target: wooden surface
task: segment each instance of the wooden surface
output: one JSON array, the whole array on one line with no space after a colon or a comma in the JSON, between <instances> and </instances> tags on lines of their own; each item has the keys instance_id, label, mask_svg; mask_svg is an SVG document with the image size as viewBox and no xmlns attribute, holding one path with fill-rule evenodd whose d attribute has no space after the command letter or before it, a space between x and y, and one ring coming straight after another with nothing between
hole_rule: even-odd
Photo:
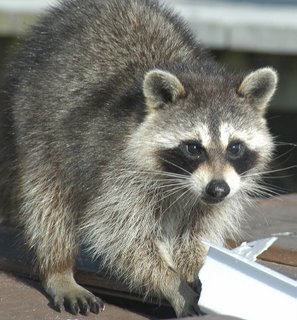
<instances>
[{"instance_id":1,"label":"wooden surface","mask_svg":"<svg viewBox=\"0 0 297 320\"><path fill-rule=\"evenodd\" d=\"M0 273L0 320L9 319L58 319L86 319L82 316L73 317L68 313L60 314L48 307L49 301L39 283L31 279L37 279L37 275L32 271L32 256L25 251L19 231L12 227L0 226L0 270L4 271ZM229 246L234 246L243 241L250 241L275 235L279 237L278 241L267 251L261 255L259 262L296 280L297 280L297 193L275 199L259 200L256 208L248 209L248 219L243 225L242 239L236 243L229 240ZM100 319L139 319L170 318L174 315L172 309L165 305L161 307L154 303L148 304L141 303L142 297L128 293L127 289L115 281L106 277L104 272L97 273L99 261L91 263L86 256L82 255L77 259L77 270L76 279L81 284L99 296L109 297L111 299ZM203 317L200 319L223 319L222 317L216 318ZM98 319L94 314L87 319Z\"/></svg>"},{"instance_id":2,"label":"wooden surface","mask_svg":"<svg viewBox=\"0 0 297 320\"><path fill-rule=\"evenodd\" d=\"M111 304L107 304L104 312L99 315L91 314L86 318L84 315L77 315L75 316L65 312L59 313L49 307L49 300L44 294L39 283L2 272L0 272L0 281L1 285L0 298L0 320L7 320L15 319L24 320L54 320L83 320L81 319L93 320L97 319L104 320L121 320L125 319L134 320L138 320L151 319L146 316L121 308Z\"/></svg>"},{"instance_id":3,"label":"wooden surface","mask_svg":"<svg viewBox=\"0 0 297 320\"><path fill-rule=\"evenodd\" d=\"M292 194L279 197L261 200L258 201L256 207L248 209L247 221L242 225L242 238L240 242L228 241L231 247L237 246L242 241L251 241L272 236L278 237L277 241L269 249L259 256L259 261L272 262L271 266L278 271L288 275L296 280L297 278L297 194Z\"/></svg>"}]
</instances>

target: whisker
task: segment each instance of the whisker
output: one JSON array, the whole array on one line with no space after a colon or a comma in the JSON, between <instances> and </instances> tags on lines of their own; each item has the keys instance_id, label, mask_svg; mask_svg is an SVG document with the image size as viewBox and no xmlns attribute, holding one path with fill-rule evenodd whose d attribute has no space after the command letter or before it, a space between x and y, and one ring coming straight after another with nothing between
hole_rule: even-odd
<instances>
[{"instance_id":1,"label":"whisker","mask_svg":"<svg viewBox=\"0 0 297 320\"><path fill-rule=\"evenodd\" d=\"M173 191L178 190L182 190L186 188L186 185L178 185L173 188L171 188L169 189L164 191L163 194L167 194L172 192Z\"/></svg>"},{"instance_id":2,"label":"whisker","mask_svg":"<svg viewBox=\"0 0 297 320\"><path fill-rule=\"evenodd\" d=\"M276 115L268 117L267 118L268 120L277 119L281 118L281 115Z\"/></svg>"},{"instance_id":3,"label":"whisker","mask_svg":"<svg viewBox=\"0 0 297 320\"><path fill-rule=\"evenodd\" d=\"M162 198L156 199L158 200L154 203L157 204L168 198L170 198L172 196L185 189L189 189L185 186L181 186L183 187L175 188L167 191L170 191L166 193L165 191L163 194L164 195Z\"/></svg>"},{"instance_id":4,"label":"whisker","mask_svg":"<svg viewBox=\"0 0 297 320\"><path fill-rule=\"evenodd\" d=\"M275 161L280 159L294 150L296 146L291 147L289 150L288 150L277 157L273 159ZM286 160L288 160L287 158Z\"/></svg>"},{"instance_id":5,"label":"whisker","mask_svg":"<svg viewBox=\"0 0 297 320\"><path fill-rule=\"evenodd\" d=\"M244 188L248 194L256 196L260 196L258 195L269 197L275 197L280 195L279 191L275 190L271 190L273 189L271 187L267 187L262 185L258 185L246 184Z\"/></svg>"},{"instance_id":6,"label":"whisker","mask_svg":"<svg viewBox=\"0 0 297 320\"><path fill-rule=\"evenodd\" d=\"M177 165L172 162L161 157L158 158L165 162L171 165L172 165L177 168L181 170L187 174L187 175L191 175L191 172L190 172L183 168Z\"/></svg>"},{"instance_id":7,"label":"whisker","mask_svg":"<svg viewBox=\"0 0 297 320\"><path fill-rule=\"evenodd\" d=\"M192 204L190 208L189 209L189 214L191 213L197 202L199 198L199 197L192 192L190 192L190 196L188 201L185 206L186 208L192 201Z\"/></svg>"},{"instance_id":8,"label":"whisker","mask_svg":"<svg viewBox=\"0 0 297 320\"><path fill-rule=\"evenodd\" d=\"M297 147L297 143L283 142L278 141L278 142L273 143L277 146L290 146Z\"/></svg>"},{"instance_id":9,"label":"whisker","mask_svg":"<svg viewBox=\"0 0 297 320\"><path fill-rule=\"evenodd\" d=\"M145 174L154 175L158 175L168 177L183 178L186 176L183 174L173 173L164 171L152 170L129 170L123 169L119 171L121 171L125 173L141 174L141 173Z\"/></svg>"},{"instance_id":10,"label":"whisker","mask_svg":"<svg viewBox=\"0 0 297 320\"><path fill-rule=\"evenodd\" d=\"M292 175L288 175L276 176L264 176L265 179L278 179L287 178L295 176L295 174L290 174Z\"/></svg>"},{"instance_id":11,"label":"whisker","mask_svg":"<svg viewBox=\"0 0 297 320\"><path fill-rule=\"evenodd\" d=\"M274 168L277 164L277 167L282 167L286 165L287 165L287 164L290 160L293 155L291 154L289 155L284 159L280 162L277 162L274 166Z\"/></svg>"},{"instance_id":12,"label":"whisker","mask_svg":"<svg viewBox=\"0 0 297 320\"><path fill-rule=\"evenodd\" d=\"M287 192L286 191L286 190L280 187L277 187L277 186L266 183L263 185L266 186L272 190L277 191L283 193Z\"/></svg>"},{"instance_id":13,"label":"whisker","mask_svg":"<svg viewBox=\"0 0 297 320\"><path fill-rule=\"evenodd\" d=\"M257 190L259 191L263 191L269 193L277 195L280 195L278 191L276 190L270 189L272 188L262 186L258 186Z\"/></svg>"},{"instance_id":14,"label":"whisker","mask_svg":"<svg viewBox=\"0 0 297 320\"><path fill-rule=\"evenodd\" d=\"M284 168L279 169L271 170L260 172L254 173L247 175L244 173L241 174L241 176L245 177L260 176L264 176L265 174L276 173L274 172L279 172L292 169L295 168L297 168L297 165L294 165Z\"/></svg>"},{"instance_id":15,"label":"whisker","mask_svg":"<svg viewBox=\"0 0 297 320\"><path fill-rule=\"evenodd\" d=\"M170 184L164 184L159 186L155 186L155 189L163 189L175 187L180 187L184 185L180 183L172 183Z\"/></svg>"},{"instance_id":16,"label":"whisker","mask_svg":"<svg viewBox=\"0 0 297 320\"><path fill-rule=\"evenodd\" d=\"M271 198L269 197L273 198L276 198L276 194L271 194L271 193L260 190L249 190L246 192L252 196L256 196L257 198L260 197Z\"/></svg>"},{"instance_id":17,"label":"whisker","mask_svg":"<svg viewBox=\"0 0 297 320\"><path fill-rule=\"evenodd\" d=\"M171 205L167 207L162 213L162 215L166 213L164 212L166 212L178 201L186 194L189 192L189 189L188 189L180 195L177 199L170 204Z\"/></svg>"}]
</instances>

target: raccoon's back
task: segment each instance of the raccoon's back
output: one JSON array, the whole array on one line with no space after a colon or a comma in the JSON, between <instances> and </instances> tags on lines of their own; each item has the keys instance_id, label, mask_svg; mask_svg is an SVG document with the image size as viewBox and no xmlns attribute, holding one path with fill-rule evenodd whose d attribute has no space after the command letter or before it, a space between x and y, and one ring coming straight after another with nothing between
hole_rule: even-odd
<instances>
[{"instance_id":1,"label":"raccoon's back","mask_svg":"<svg viewBox=\"0 0 297 320\"><path fill-rule=\"evenodd\" d=\"M15 66L15 74L17 79L28 78L27 70L31 72L31 82L43 70L46 76L56 75L51 80L55 82L61 80L68 81L73 90L78 89L80 84L84 85L90 82L100 85L100 81L105 83L111 76L120 75L128 79L138 73L153 67L168 63L193 60L201 56L202 51L181 19L170 10L154 0L69 0L53 10L34 27L24 44L22 49L17 57L18 62ZM38 90L39 77L34 85Z\"/></svg>"},{"instance_id":2,"label":"raccoon's back","mask_svg":"<svg viewBox=\"0 0 297 320\"><path fill-rule=\"evenodd\" d=\"M36 145L49 145L49 141L41 140L53 137L50 142L53 146L53 141L65 139L65 126L69 128L67 136L73 137L83 125L83 121L89 125L97 116L99 126L102 118L111 123L118 122L118 118L122 116L115 106L118 105L118 98L126 95L136 86L135 79L143 79L145 71L161 65L176 63L196 62L204 56L203 51L193 38L191 33L181 19L170 10L154 0L67 0L57 7L50 10L28 34L15 57L7 81L7 100L12 107L16 136L23 141L17 141L21 148L29 150ZM135 114L144 113L145 106L132 101L124 104L136 105L128 111ZM127 127L134 128L123 119L122 129L127 135ZM108 135L118 134L121 138L123 134L120 129ZM136 91L135 99L141 98L142 92ZM108 110L104 114L99 110L107 106ZM97 131L106 131L104 124ZM143 118L135 116L137 123ZM116 112L110 112L110 106L114 108Z\"/></svg>"},{"instance_id":3,"label":"raccoon's back","mask_svg":"<svg viewBox=\"0 0 297 320\"><path fill-rule=\"evenodd\" d=\"M58 7L50 10L28 34L22 43L11 65L9 74L6 80L6 101L12 113L11 118L18 151L18 163L24 156L29 157L33 167L36 159L47 159L50 155L50 162L62 167L68 177L73 177L72 185L87 185L86 189L91 190L95 174L95 168L109 162L116 154L120 154L124 144L122 140L136 128L143 119L145 108L141 86L137 85L137 91L129 101L120 101L136 86L135 79L142 79L146 71L155 67L173 63L197 62L203 55L203 51L194 39L182 20L171 11L154 0L66 0ZM108 147L107 140L112 147Z\"/></svg>"}]
</instances>

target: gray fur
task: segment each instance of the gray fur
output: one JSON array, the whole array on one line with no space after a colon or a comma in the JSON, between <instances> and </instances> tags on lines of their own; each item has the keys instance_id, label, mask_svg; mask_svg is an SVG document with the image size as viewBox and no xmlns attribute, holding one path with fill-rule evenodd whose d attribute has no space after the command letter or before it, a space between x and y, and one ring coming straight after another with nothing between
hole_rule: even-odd
<instances>
[{"instance_id":1,"label":"gray fur","mask_svg":"<svg viewBox=\"0 0 297 320\"><path fill-rule=\"evenodd\" d=\"M143 83L143 94L146 99L146 103L148 107L152 110L162 106L168 102L175 103L177 102L177 100L182 98L185 96L185 92L184 88L178 79L173 75L167 72L160 70L150 70L145 76Z\"/></svg>"},{"instance_id":2,"label":"gray fur","mask_svg":"<svg viewBox=\"0 0 297 320\"><path fill-rule=\"evenodd\" d=\"M266 107L268 103L274 94L276 89L276 86L278 79L277 73L271 68L263 68L251 73L245 78L241 84L239 89L239 93L246 97L253 106L261 112L265 112Z\"/></svg>"},{"instance_id":3,"label":"gray fur","mask_svg":"<svg viewBox=\"0 0 297 320\"><path fill-rule=\"evenodd\" d=\"M70 305L73 312L101 311L102 303L74 282L72 275L78 240L84 242L94 257L102 256L106 267L133 290L168 299L179 317L200 313L196 305L198 295L190 286L196 279L206 253L202 238L222 243L226 236L237 232L243 211L243 205L250 201L250 194L257 192L256 183L271 157L273 144L264 119L251 102L254 89L263 82L256 79L257 74L264 75L261 71L252 76L252 86L245 76L231 74L213 61L195 40L182 20L170 10L154 0L75 0L65 2L47 14L25 39L10 66L2 94L5 102L1 110L1 194L5 194L4 212L10 210L13 202L18 213L17 221L22 225L30 248L34 250L38 267L46 290L53 298L58 309L62 308L64 298ZM203 200L207 183L217 178L224 179L231 185L230 195L219 204L211 204ZM246 157L239 163L226 159L228 147L240 139L246 147ZM267 68L264 94L260 105L264 111L277 82L270 81L274 72ZM191 141L201 144L201 158L190 159L187 148ZM82 306L88 301L89 307Z\"/></svg>"}]
</instances>

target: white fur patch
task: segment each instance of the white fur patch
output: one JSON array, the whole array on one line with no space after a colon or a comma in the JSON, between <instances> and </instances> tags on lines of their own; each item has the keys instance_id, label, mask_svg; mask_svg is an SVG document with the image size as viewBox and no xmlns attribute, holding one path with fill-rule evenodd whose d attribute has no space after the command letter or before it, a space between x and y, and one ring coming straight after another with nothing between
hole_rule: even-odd
<instances>
[{"instance_id":1,"label":"white fur patch","mask_svg":"<svg viewBox=\"0 0 297 320\"><path fill-rule=\"evenodd\" d=\"M240 188L240 177L236 172L232 166L229 166L225 167L219 176L218 175L214 175L214 173L210 167L207 166L201 167L197 170L191 175L190 182L191 187L195 193L202 193L206 187L209 182L214 179L222 179L226 181L230 188L230 193L227 197L233 196Z\"/></svg>"},{"instance_id":2,"label":"white fur patch","mask_svg":"<svg viewBox=\"0 0 297 320\"><path fill-rule=\"evenodd\" d=\"M231 138L233 134L234 135L235 130L233 126L228 123L222 123L219 129L220 133L220 140L222 144L226 149L228 145L230 140L230 136Z\"/></svg>"},{"instance_id":3,"label":"white fur patch","mask_svg":"<svg viewBox=\"0 0 297 320\"><path fill-rule=\"evenodd\" d=\"M193 135L190 133L186 132L181 134L182 133L173 132L172 133L165 135L163 134L165 133L155 135L155 140L154 142L156 146L160 146L166 148L177 148L180 143L180 141L185 140L191 140L193 139Z\"/></svg>"},{"instance_id":4,"label":"white fur patch","mask_svg":"<svg viewBox=\"0 0 297 320\"><path fill-rule=\"evenodd\" d=\"M255 132L255 128L243 131L240 131L236 133L237 138L245 142L249 149L254 150L261 149L259 148L265 147L265 148L272 143L271 138L270 136L261 132L262 131Z\"/></svg>"},{"instance_id":5,"label":"white fur patch","mask_svg":"<svg viewBox=\"0 0 297 320\"><path fill-rule=\"evenodd\" d=\"M210 168L206 165L204 165L202 164L199 168L199 169L194 172L190 177L190 185L192 189L194 192L199 194L203 192L207 184L211 181L213 173Z\"/></svg>"},{"instance_id":6,"label":"white fur patch","mask_svg":"<svg viewBox=\"0 0 297 320\"><path fill-rule=\"evenodd\" d=\"M236 130L233 126L228 123L222 123L220 127L220 140L223 145L226 149L231 140L239 140L244 142L250 150L256 150L262 148L264 145L266 149L272 142L271 137L267 133L260 130L255 131L255 128L252 128L244 130Z\"/></svg>"},{"instance_id":7,"label":"white fur patch","mask_svg":"<svg viewBox=\"0 0 297 320\"><path fill-rule=\"evenodd\" d=\"M236 172L232 166L227 166L223 173L223 178L229 186L230 188L230 192L228 196L229 197L234 195L240 188L240 177Z\"/></svg>"},{"instance_id":8,"label":"white fur patch","mask_svg":"<svg viewBox=\"0 0 297 320\"><path fill-rule=\"evenodd\" d=\"M170 268L174 269L176 268L171 256L165 244L162 242L158 240L156 241L156 245L160 254L160 255L163 260Z\"/></svg>"},{"instance_id":9,"label":"white fur patch","mask_svg":"<svg viewBox=\"0 0 297 320\"><path fill-rule=\"evenodd\" d=\"M172 132L165 134L163 132L156 135L155 136L155 143L156 145L168 148L173 148L177 147L180 143L181 141L194 140L200 140L203 146L206 147L210 144L211 140L211 136L209 132L208 127L204 124L199 124L195 129L190 131L184 130Z\"/></svg>"},{"instance_id":10,"label":"white fur patch","mask_svg":"<svg viewBox=\"0 0 297 320\"><path fill-rule=\"evenodd\" d=\"M209 132L208 127L204 124L200 124L198 128L197 129L198 135L202 142L202 144L205 148L206 147L210 144L211 140L211 136Z\"/></svg>"}]
</instances>

